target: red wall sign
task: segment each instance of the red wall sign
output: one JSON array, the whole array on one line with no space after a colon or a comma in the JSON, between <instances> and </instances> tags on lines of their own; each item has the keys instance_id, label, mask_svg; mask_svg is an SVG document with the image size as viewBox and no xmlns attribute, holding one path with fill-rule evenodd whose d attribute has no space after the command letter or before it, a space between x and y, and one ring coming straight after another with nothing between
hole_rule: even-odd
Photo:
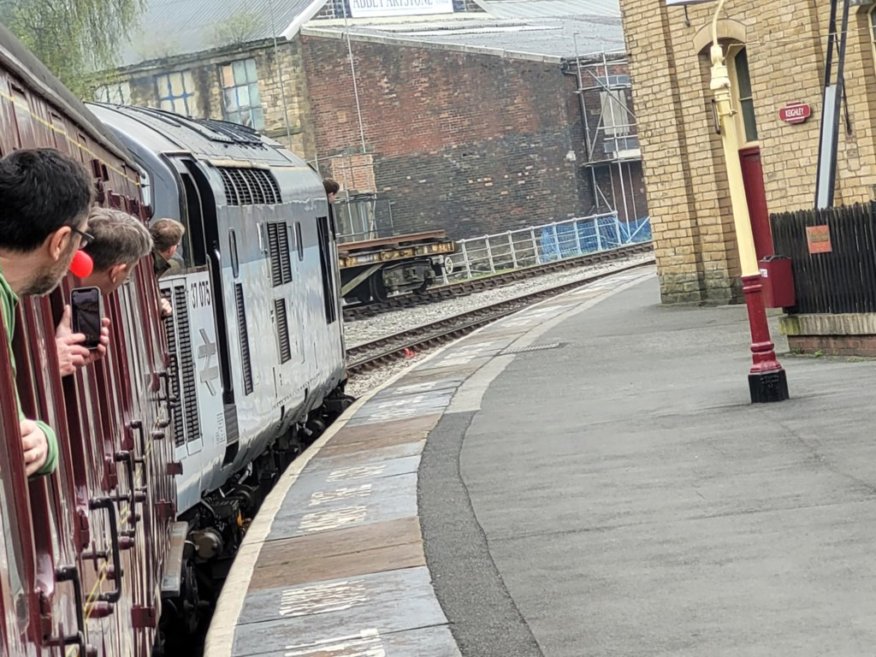
<instances>
[{"instance_id":1,"label":"red wall sign","mask_svg":"<svg viewBox=\"0 0 876 657\"><path fill-rule=\"evenodd\" d=\"M812 113L811 106L805 103L799 102L793 102L786 105L779 110L780 119L790 124L797 124L802 123L809 119Z\"/></svg>"}]
</instances>

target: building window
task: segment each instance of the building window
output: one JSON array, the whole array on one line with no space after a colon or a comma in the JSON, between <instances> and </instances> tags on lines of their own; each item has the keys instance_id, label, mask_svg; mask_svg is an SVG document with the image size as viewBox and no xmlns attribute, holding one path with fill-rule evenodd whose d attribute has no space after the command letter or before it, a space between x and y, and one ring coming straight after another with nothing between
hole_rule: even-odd
<instances>
[{"instance_id":1,"label":"building window","mask_svg":"<svg viewBox=\"0 0 876 657\"><path fill-rule=\"evenodd\" d=\"M130 86L127 81L98 86L94 92L94 101L120 105L130 104L131 94Z\"/></svg>"},{"instance_id":2,"label":"building window","mask_svg":"<svg viewBox=\"0 0 876 657\"><path fill-rule=\"evenodd\" d=\"M607 78L601 77L597 79L603 89L600 93L602 122L606 137L625 136L630 133L632 120L627 97L627 90L630 86L629 75L612 75Z\"/></svg>"},{"instance_id":3,"label":"building window","mask_svg":"<svg viewBox=\"0 0 876 657\"><path fill-rule=\"evenodd\" d=\"M254 59L245 59L221 66L220 73L223 90L224 115L226 120L259 130L264 129L264 114L261 104L256 64Z\"/></svg>"},{"instance_id":4,"label":"building window","mask_svg":"<svg viewBox=\"0 0 876 657\"><path fill-rule=\"evenodd\" d=\"M185 71L159 75L155 77L159 107L164 110L170 111L187 116L192 116L194 107L194 81L190 71Z\"/></svg>"},{"instance_id":5,"label":"building window","mask_svg":"<svg viewBox=\"0 0 876 657\"><path fill-rule=\"evenodd\" d=\"M746 48L742 47L730 53L731 57L733 73L733 90L741 122L740 127L746 143L757 142L758 138L751 84Z\"/></svg>"}]
</instances>

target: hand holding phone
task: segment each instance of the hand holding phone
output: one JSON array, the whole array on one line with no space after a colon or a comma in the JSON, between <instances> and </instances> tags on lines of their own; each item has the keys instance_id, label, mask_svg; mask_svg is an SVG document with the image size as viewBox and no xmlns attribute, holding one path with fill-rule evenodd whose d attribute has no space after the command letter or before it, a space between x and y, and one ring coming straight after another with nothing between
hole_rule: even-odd
<instances>
[{"instance_id":1,"label":"hand holding phone","mask_svg":"<svg viewBox=\"0 0 876 657\"><path fill-rule=\"evenodd\" d=\"M85 338L83 345L90 350L97 350L101 343L102 313L102 298L99 288L95 287L74 288L71 293L72 319L72 327L74 332L83 334Z\"/></svg>"}]
</instances>

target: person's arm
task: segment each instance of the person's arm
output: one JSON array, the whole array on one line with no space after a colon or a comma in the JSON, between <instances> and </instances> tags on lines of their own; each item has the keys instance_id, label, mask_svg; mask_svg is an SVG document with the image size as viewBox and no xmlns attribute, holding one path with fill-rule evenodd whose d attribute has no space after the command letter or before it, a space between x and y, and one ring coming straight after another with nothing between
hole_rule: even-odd
<instances>
[{"instance_id":1,"label":"person's arm","mask_svg":"<svg viewBox=\"0 0 876 657\"><path fill-rule=\"evenodd\" d=\"M109 332L110 322L109 318L102 318L101 323L100 343L96 349L90 350L81 345L85 340L85 335L81 333L73 333L71 319L72 315L70 306L66 304L61 320L56 328L55 340L61 376L68 376L79 368L94 362L103 357L106 353L109 340Z\"/></svg>"},{"instance_id":2,"label":"person's arm","mask_svg":"<svg viewBox=\"0 0 876 657\"><path fill-rule=\"evenodd\" d=\"M56 469L58 458L58 447L57 438L53 430L43 422L20 418L20 429L26 473L30 477L50 474Z\"/></svg>"}]
</instances>

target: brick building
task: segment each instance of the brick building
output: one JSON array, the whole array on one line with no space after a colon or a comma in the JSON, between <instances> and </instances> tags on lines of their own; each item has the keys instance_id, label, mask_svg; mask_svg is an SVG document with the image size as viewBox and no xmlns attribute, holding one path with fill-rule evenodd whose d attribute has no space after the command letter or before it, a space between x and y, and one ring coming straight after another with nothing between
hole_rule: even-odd
<instances>
[{"instance_id":1,"label":"brick building","mask_svg":"<svg viewBox=\"0 0 876 657\"><path fill-rule=\"evenodd\" d=\"M96 99L159 107L195 117L227 120L248 125L283 143L344 185L341 213L347 232L385 228L397 232L444 227L456 238L615 210L623 220L647 215L623 39L615 0L532 0L525 4L500 0L426 0L428 15L389 16L358 0L297 0L281 3L246 3L241 0L182 0L170 11L159 1L148 2L141 28L125 49L125 65L96 78ZM579 5L580 15L569 15Z\"/></svg>"},{"instance_id":2,"label":"brick building","mask_svg":"<svg viewBox=\"0 0 876 657\"><path fill-rule=\"evenodd\" d=\"M320 167L374 206L378 229L392 219L395 231L405 232L444 227L456 237L469 237L616 209L622 219L646 216L638 146L629 96L629 80L624 56L574 58L574 45L562 39L569 27L540 30L534 37L525 30L479 33L475 42L468 42L470 25L437 29L423 24L362 26L346 29L313 22L302 30L302 49ZM353 53L355 68L349 66L349 52Z\"/></svg>"},{"instance_id":3,"label":"brick building","mask_svg":"<svg viewBox=\"0 0 876 657\"><path fill-rule=\"evenodd\" d=\"M103 77L95 90L94 98L100 101L156 107L199 118L227 120L249 126L286 145L295 153L311 158L314 152L313 133L305 126L309 108L299 40L285 41L275 47L274 38L268 38L140 62L120 68Z\"/></svg>"},{"instance_id":4,"label":"brick building","mask_svg":"<svg viewBox=\"0 0 876 657\"><path fill-rule=\"evenodd\" d=\"M738 298L739 267L720 137L716 132L709 88L709 50L714 3L671 6L664 0L620 0L629 53L650 210L663 299L668 302L689 301L724 302ZM822 90L828 31L829 2L803 3L792 0L727 0L719 24L719 36L728 53L740 131L746 141L741 156L752 223L769 228L768 213L810 208L814 206ZM854 0L850 21L845 72L848 114L840 129L835 204L849 204L876 198L876 144L873 137L876 114L876 70L874 66L874 39L876 23L872 0ZM812 106L812 116L806 123L790 124L780 120L779 109L796 100Z\"/></svg>"}]
</instances>

